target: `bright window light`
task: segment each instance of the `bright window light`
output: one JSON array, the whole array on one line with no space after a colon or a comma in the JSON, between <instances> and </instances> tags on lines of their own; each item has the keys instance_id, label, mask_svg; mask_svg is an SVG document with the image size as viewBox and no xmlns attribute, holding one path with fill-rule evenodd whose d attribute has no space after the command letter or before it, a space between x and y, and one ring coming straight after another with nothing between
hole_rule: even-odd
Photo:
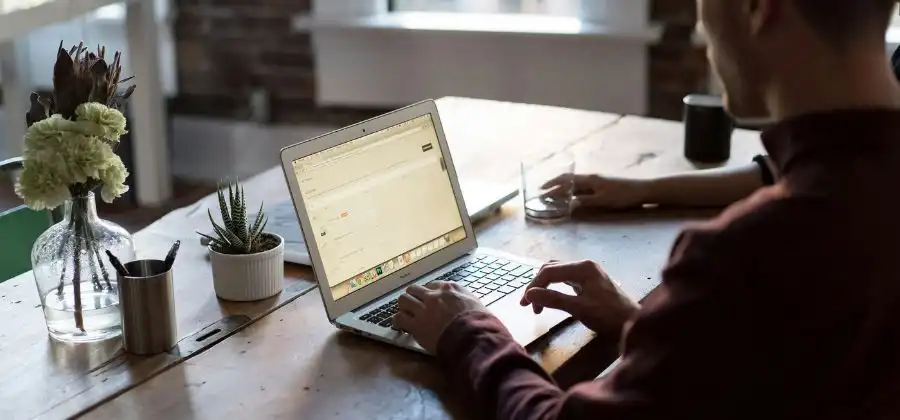
<instances>
[{"instance_id":1,"label":"bright window light","mask_svg":"<svg viewBox=\"0 0 900 420\"><path fill-rule=\"evenodd\" d=\"M26 9L38 6L42 4L47 3L54 1L55 0L0 0L0 13L8 13L19 10Z\"/></svg>"},{"instance_id":2,"label":"bright window light","mask_svg":"<svg viewBox=\"0 0 900 420\"><path fill-rule=\"evenodd\" d=\"M581 16L582 0L392 0L392 11L429 12L441 12L487 14L528 14L570 17L576 18Z\"/></svg>"},{"instance_id":3,"label":"bright window light","mask_svg":"<svg viewBox=\"0 0 900 420\"><path fill-rule=\"evenodd\" d=\"M99 19L114 20L121 20L125 19L126 11L126 7L124 3L119 3L102 7L98 9L92 13L92 17Z\"/></svg>"},{"instance_id":4,"label":"bright window light","mask_svg":"<svg viewBox=\"0 0 900 420\"><path fill-rule=\"evenodd\" d=\"M407 12L396 14L397 24L403 28L454 31L477 31L515 33L531 33L535 32L555 34L579 34L582 29L582 23L578 18L570 17L514 16L484 13L476 14L468 14L465 19L460 19L455 13L443 12Z\"/></svg>"}]
</instances>

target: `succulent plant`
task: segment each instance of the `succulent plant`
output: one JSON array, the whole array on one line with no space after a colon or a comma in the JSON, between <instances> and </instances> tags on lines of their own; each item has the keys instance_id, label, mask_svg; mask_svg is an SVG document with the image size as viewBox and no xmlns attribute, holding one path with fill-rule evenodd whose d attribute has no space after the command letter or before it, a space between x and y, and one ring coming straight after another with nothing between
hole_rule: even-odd
<instances>
[{"instance_id":1,"label":"succulent plant","mask_svg":"<svg viewBox=\"0 0 900 420\"><path fill-rule=\"evenodd\" d=\"M133 77L121 78L121 52L115 52L111 63L106 62L106 48L98 46L96 54L89 52L82 42L66 51L61 41L58 49L57 58L53 71L53 92L51 97L42 97L36 93L32 93L30 110L26 115L26 122L29 127L36 122L57 114L74 121L76 108L83 103L96 102L120 110L135 90L136 86L131 84L124 92L119 92L119 84L130 81Z\"/></svg>"},{"instance_id":2,"label":"succulent plant","mask_svg":"<svg viewBox=\"0 0 900 420\"><path fill-rule=\"evenodd\" d=\"M235 255L246 254L253 254L269 250L279 245L279 240L276 236L264 233L268 219L264 212L264 206L262 202L253 223L249 224L243 187L235 182L228 185L228 196L226 200L224 187L220 184L217 193L222 222L221 226L214 220L211 210L208 210L208 216L216 236L208 235L197 231L197 233L209 240L210 247L216 252Z\"/></svg>"}]
</instances>

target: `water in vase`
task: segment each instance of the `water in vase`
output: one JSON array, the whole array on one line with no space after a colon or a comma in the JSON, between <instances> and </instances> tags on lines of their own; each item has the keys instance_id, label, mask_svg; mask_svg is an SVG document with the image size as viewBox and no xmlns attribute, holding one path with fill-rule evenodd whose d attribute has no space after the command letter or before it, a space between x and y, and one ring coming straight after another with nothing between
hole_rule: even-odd
<instances>
[{"instance_id":1,"label":"water in vase","mask_svg":"<svg viewBox=\"0 0 900 420\"><path fill-rule=\"evenodd\" d=\"M69 342L90 341L96 341L121 335L121 325L117 294L106 289L98 291L92 288L91 282L83 282L81 286L82 312L84 331L76 327L74 293L71 285L66 285L61 295L55 289L44 297L44 313L50 335L56 339Z\"/></svg>"},{"instance_id":2,"label":"water in vase","mask_svg":"<svg viewBox=\"0 0 900 420\"><path fill-rule=\"evenodd\" d=\"M36 240L32 250L32 267L38 291L41 297L48 331L52 338L65 342L90 342L108 339L122 334L116 272L105 256L107 250L126 263L134 259L133 239L122 227L97 217L93 192L85 197L72 198L66 202L64 220L50 227Z\"/></svg>"}]
</instances>

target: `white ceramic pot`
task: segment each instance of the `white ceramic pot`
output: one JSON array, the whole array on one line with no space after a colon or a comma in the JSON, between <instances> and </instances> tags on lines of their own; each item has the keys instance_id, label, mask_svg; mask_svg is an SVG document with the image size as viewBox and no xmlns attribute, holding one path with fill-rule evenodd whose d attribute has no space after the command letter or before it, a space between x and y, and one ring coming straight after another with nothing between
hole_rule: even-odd
<instances>
[{"instance_id":1,"label":"white ceramic pot","mask_svg":"<svg viewBox=\"0 0 900 420\"><path fill-rule=\"evenodd\" d=\"M281 236L274 234L269 234L279 239L279 245L272 249L255 254L243 255L222 254L209 248L210 257L212 265L215 293L222 299L234 301L255 301L271 297L283 291L284 265L284 240Z\"/></svg>"}]
</instances>

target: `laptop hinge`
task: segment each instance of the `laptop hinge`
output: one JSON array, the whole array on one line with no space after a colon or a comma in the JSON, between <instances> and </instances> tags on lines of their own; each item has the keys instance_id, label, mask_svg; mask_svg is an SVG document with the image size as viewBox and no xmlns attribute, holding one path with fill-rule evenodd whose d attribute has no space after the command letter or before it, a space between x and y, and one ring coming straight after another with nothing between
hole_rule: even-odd
<instances>
[{"instance_id":1,"label":"laptop hinge","mask_svg":"<svg viewBox=\"0 0 900 420\"><path fill-rule=\"evenodd\" d=\"M465 257L474 255L476 251L472 249L472 251L467 252L458 258L432 270L424 274L420 277L403 284L392 290L386 293L374 300L361 305L351 310L350 313L356 313L373 304L373 302L379 300L385 296L393 294L400 290L407 288L411 284L417 281L422 277L426 277L449 266L453 265L461 259Z\"/></svg>"}]
</instances>

